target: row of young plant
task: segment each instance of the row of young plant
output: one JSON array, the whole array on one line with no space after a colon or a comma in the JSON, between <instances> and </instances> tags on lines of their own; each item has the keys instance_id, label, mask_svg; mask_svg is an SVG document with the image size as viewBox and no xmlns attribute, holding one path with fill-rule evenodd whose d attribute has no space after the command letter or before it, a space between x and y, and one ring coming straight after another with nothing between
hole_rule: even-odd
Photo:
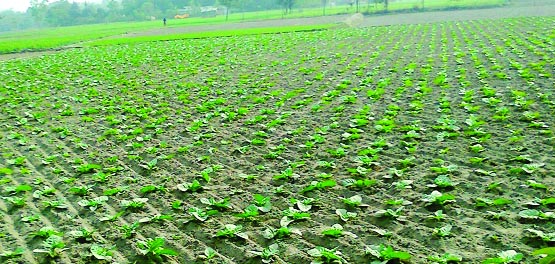
<instances>
[{"instance_id":1,"label":"row of young plant","mask_svg":"<svg viewBox=\"0 0 555 264\"><path fill-rule=\"evenodd\" d=\"M551 241L541 219L550 220L553 200L545 191L551 188L540 180L545 166L535 160L540 153L523 141L528 135L550 135L548 112L529 96L526 90L504 88L508 76L518 83L530 84L532 77L514 76L489 48L492 43L490 26L497 26L500 32L517 32L519 26L540 21L525 19L514 22L466 22L302 34L204 41L203 54L219 54L205 57L186 56L190 67L163 68L169 62L186 62L170 54L188 45L174 42L169 50L152 55L149 46L136 46L136 65L125 65L121 52L129 48L110 48L113 64L104 64L96 50L81 55L82 65L66 75L75 78L94 60L92 75L72 83L51 74L70 58L53 55L36 78L36 83L49 82L50 87L34 88L42 97L29 94L4 98L7 127L3 128L3 196L2 207L13 223L22 221L18 228L34 229L18 242L21 247L32 246L37 253L46 252L49 257L63 256L69 234L90 247L90 258L133 258L107 244L109 234L116 234L138 253L158 262L178 251L189 260L198 257L179 244L185 238L155 238L161 227L148 224L163 221L162 233L178 233L182 226L220 230L213 236L245 240L226 240L214 251L212 238L202 241L190 233L183 235L203 248L203 258L242 258L232 250L247 251L266 260L279 259L284 247L270 239L294 236L292 243L307 249L310 256L323 262L356 260L356 254L386 260L393 258L408 259L411 254L392 249L407 240L397 235L421 225L421 220L432 219L421 228L447 244L467 230L458 219L448 216L455 213L486 215L494 219L529 227L532 236ZM447 251L434 253L421 244L413 255L440 263L464 258ZM298 235L306 232L353 242L359 248L327 248L323 242ZM508 244L495 259L507 263L524 257ZM517 127L508 139L517 154L507 157L497 144L504 141L505 130ZM5 84L8 94L21 94L20 80L11 78ZM519 211L516 219L511 216L517 205L507 197L516 195L529 208ZM517 184L497 179L507 173L527 179ZM69 209L69 216L86 215L80 221L85 229L75 226L63 213ZM521 184L539 190L527 195L511 189ZM259 45L278 40L283 52ZM473 199L458 197L479 188L482 195ZM204 77L188 76L186 82L174 75L205 72ZM374 231L371 235L352 232L359 225ZM369 32L380 46L368 46L365 41ZM539 78L549 78L549 68L537 70ZM510 122L513 112L523 116L521 123ZM480 188L467 186L474 180L484 180ZM6 257L19 254L23 251L6 249ZM130 70L147 62L151 63L146 70ZM238 189L221 193L220 185ZM552 106L549 94L540 103ZM512 165L506 169L499 164L508 159ZM336 215L333 224L319 223ZM12 63L21 72L24 61ZM51 227L64 218L62 229ZM300 46L306 55L295 59ZM482 230L495 242L497 235ZM239 191L249 194L232 200ZM419 236L409 236L408 241L418 241ZM68 89L74 89L75 95L67 97ZM257 221L269 227L256 228ZM519 47L531 43L523 39ZM518 54L516 46L508 54ZM369 239L376 244L364 246ZM275 58L267 67L267 58ZM26 260L35 258L28 252ZM228 216L238 219L230 223Z\"/></svg>"}]
</instances>

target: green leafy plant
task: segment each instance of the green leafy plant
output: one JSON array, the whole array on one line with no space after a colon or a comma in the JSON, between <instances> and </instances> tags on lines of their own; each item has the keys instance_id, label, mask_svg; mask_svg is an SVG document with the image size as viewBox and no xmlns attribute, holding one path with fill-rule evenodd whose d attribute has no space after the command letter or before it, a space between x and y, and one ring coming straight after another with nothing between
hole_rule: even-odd
<instances>
[{"instance_id":1,"label":"green leafy plant","mask_svg":"<svg viewBox=\"0 0 555 264\"><path fill-rule=\"evenodd\" d=\"M84 207L88 207L91 211L95 211L96 209L107 201L108 201L108 197L106 196L100 196L89 200L82 200L78 202L79 205Z\"/></svg>"},{"instance_id":2,"label":"green leafy plant","mask_svg":"<svg viewBox=\"0 0 555 264\"><path fill-rule=\"evenodd\" d=\"M79 243L91 242L95 239L93 236L95 232L94 230L90 231L84 228L79 229L81 230L70 231L68 234L76 239L76 241L81 242Z\"/></svg>"},{"instance_id":3,"label":"green leafy plant","mask_svg":"<svg viewBox=\"0 0 555 264\"><path fill-rule=\"evenodd\" d=\"M88 194L92 191L92 185L88 185L90 186L86 186L74 187L70 188L69 191L70 192L76 195L80 196L84 196Z\"/></svg>"},{"instance_id":4,"label":"green leafy plant","mask_svg":"<svg viewBox=\"0 0 555 264\"><path fill-rule=\"evenodd\" d=\"M346 222L348 221L356 218L358 214L353 212L349 212L345 209L336 209L336 213L340 218L342 221Z\"/></svg>"},{"instance_id":5,"label":"green leafy plant","mask_svg":"<svg viewBox=\"0 0 555 264\"><path fill-rule=\"evenodd\" d=\"M270 245L262 250L263 251L248 251L251 253L261 258L262 259L262 263L270 263L274 260L272 258L278 254L279 252L279 248L278 244L272 244Z\"/></svg>"},{"instance_id":6,"label":"green leafy plant","mask_svg":"<svg viewBox=\"0 0 555 264\"><path fill-rule=\"evenodd\" d=\"M531 209L527 209L519 212L519 216L524 219L542 219L546 220L555 219L555 212L543 212L539 210Z\"/></svg>"},{"instance_id":7,"label":"green leafy plant","mask_svg":"<svg viewBox=\"0 0 555 264\"><path fill-rule=\"evenodd\" d=\"M57 235L53 235L46 238L46 239L42 244L42 248L32 250L34 251L32 252L39 253L43 253L47 254L51 258L57 258L63 251L67 250L67 249L64 242L62 237Z\"/></svg>"},{"instance_id":8,"label":"green leafy plant","mask_svg":"<svg viewBox=\"0 0 555 264\"><path fill-rule=\"evenodd\" d=\"M438 175L434 180L433 184L428 185L429 187L436 188L436 187L441 188L451 188L455 186L457 184L453 182L448 175Z\"/></svg>"},{"instance_id":9,"label":"green leafy plant","mask_svg":"<svg viewBox=\"0 0 555 264\"><path fill-rule=\"evenodd\" d=\"M144 217L138 220L139 223L156 223L164 221L170 221L174 219L172 215L157 214L157 215L152 216L148 217Z\"/></svg>"},{"instance_id":10,"label":"green leafy plant","mask_svg":"<svg viewBox=\"0 0 555 264\"><path fill-rule=\"evenodd\" d=\"M165 240L163 237L157 237L153 239L148 239L145 241L140 241L136 243L138 249L140 254L145 256L149 259L158 262L162 262L164 257L171 256L176 256L178 253L170 249L164 248Z\"/></svg>"},{"instance_id":11,"label":"green leafy plant","mask_svg":"<svg viewBox=\"0 0 555 264\"><path fill-rule=\"evenodd\" d=\"M137 221L130 224L125 224L119 228L122 232L122 238L127 239L133 237L135 234L137 229L138 229L140 225L141 224Z\"/></svg>"},{"instance_id":12,"label":"green leafy plant","mask_svg":"<svg viewBox=\"0 0 555 264\"><path fill-rule=\"evenodd\" d=\"M47 226L46 227L42 227L39 231L30 233L30 236L34 237L38 237L47 238L54 235L61 236L64 234L61 232L56 231L53 227Z\"/></svg>"},{"instance_id":13,"label":"green leafy plant","mask_svg":"<svg viewBox=\"0 0 555 264\"><path fill-rule=\"evenodd\" d=\"M208 261L215 258L217 256L217 252L212 248L210 247L206 247L202 255L200 255L200 258L205 260Z\"/></svg>"},{"instance_id":14,"label":"green leafy plant","mask_svg":"<svg viewBox=\"0 0 555 264\"><path fill-rule=\"evenodd\" d=\"M328 228L327 228L322 231L322 235L327 236L338 238L345 235L348 235L354 238L358 238L356 237L358 236L350 232L344 231L344 228L339 224L335 224Z\"/></svg>"},{"instance_id":15,"label":"green leafy plant","mask_svg":"<svg viewBox=\"0 0 555 264\"><path fill-rule=\"evenodd\" d=\"M494 200L491 200L487 198L476 198L475 201L477 207L481 207L494 206L501 206L511 204L513 203L513 201L505 198L498 198Z\"/></svg>"},{"instance_id":16,"label":"green leafy plant","mask_svg":"<svg viewBox=\"0 0 555 264\"><path fill-rule=\"evenodd\" d=\"M335 248L331 249L330 249L323 247L318 246L315 248L311 249L306 253L315 259L311 262L315 264L320 263L347 263L347 261L342 257L342 253Z\"/></svg>"},{"instance_id":17,"label":"green leafy plant","mask_svg":"<svg viewBox=\"0 0 555 264\"><path fill-rule=\"evenodd\" d=\"M202 190L203 187L202 186L198 180L194 180L190 183L187 183L187 182L180 184L177 185L176 188L181 191L184 192L197 192L201 190Z\"/></svg>"},{"instance_id":18,"label":"green leafy plant","mask_svg":"<svg viewBox=\"0 0 555 264\"><path fill-rule=\"evenodd\" d=\"M255 217L259 215L259 210L257 206L251 204L245 208L243 213L235 214L235 216L240 218L249 219L251 220Z\"/></svg>"},{"instance_id":19,"label":"green leafy plant","mask_svg":"<svg viewBox=\"0 0 555 264\"><path fill-rule=\"evenodd\" d=\"M449 253L444 253L446 254L440 255L428 256L428 260L432 261L435 264L444 264L453 263L462 262L462 257L458 255Z\"/></svg>"},{"instance_id":20,"label":"green leafy plant","mask_svg":"<svg viewBox=\"0 0 555 264\"><path fill-rule=\"evenodd\" d=\"M391 260L395 260L406 261L410 260L411 256L412 255L408 253L403 251L398 251L394 250L391 246L388 246L381 244L377 245L372 245L366 246L365 251L365 253L370 255L379 260L386 261L385 264L386 263Z\"/></svg>"},{"instance_id":21,"label":"green leafy plant","mask_svg":"<svg viewBox=\"0 0 555 264\"><path fill-rule=\"evenodd\" d=\"M349 198L343 198L342 200L345 205L352 207L366 207L370 205L364 204L362 202L362 196L360 195L355 195Z\"/></svg>"},{"instance_id":22,"label":"green leafy plant","mask_svg":"<svg viewBox=\"0 0 555 264\"><path fill-rule=\"evenodd\" d=\"M316 190L321 190L334 187L335 185L336 187L336 182L333 180L325 180L320 182L316 181L312 181L307 187L305 187L301 192L303 195L304 193Z\"/></svg>"},{"instance_id":23,"label":"green leafy plant","mask_svg":"<svg viewBox=\"0 0 555 264\"><path fill-rule=\"evenodd\" d=\"M254 205L262 212L266 213L270 211L272 207L271 200L270 202L270 197L267 197L259 194L255 194L253 195L254 201Z\"/></svg>"},{"instance_id":24,"label":"green leafy plant","mask_svg":"<svg viewBox=\"0 0 555 264\"><path fill-rule=\"evenodd\" d=\"M433 230L433 234L439 237L447 237L452 236L451 229L452 231L452 225L448 224L440 228L437 228Z\"/></svg>"},{"instance_id":25,"label":"green leafy plant","mask_svg":"<svg viewBox=\"0 0 555 264\"><path fill-rule=\"evenodd\" d=\"M248 239L248 235L246 233L242 232L241 232L243 228L241 225L226 224L223 229L219 231L216 233L216 237L225 237L230 238L239 237L244 239Z\"/></svg>"},{"instance_id":26,"label":"green leafy plant","mask_svg":"<svg viewBox=\"0 0 555 264\"><path fill-rule=\"evenodd\" d=\"M539 264L554 264L555 262L555 247L547 247L549 248L545 248L539 249L533 252L533 255L538 255L542 256L542 259L540 259Z\"/></svg>"},{"instance_id":27,"label":"green leafy plant","mask_svg":"<svg viewBox=\"0 0 555 264\"><path fill-rule=\"evenodd\" d=\"M82 174L95 172L100 171L102 168L102 166L97 164L82 164L77 167L76 168L77 171Z\"/></svg>"},{"instance_id":28,"label":"green leafy plant","mask_svg":"<svg viewBox=\"0 0 555 264\"><path fill-rule=\"evenodd\" d=\"M189 214L193 216L196 219L202 222L206 221L210 216L218 214L219 211L217 210L211 210L205 211L199 208L193 207L188 210Z\"/></svg>"},{"instance_id":29,"label":"green leafy plant","mask_svg":"<svg viewBox=\"0 0 555 264\"><path fill-rule=\"evenodd\" d=\"M424 195L422 199L423 202L434 204L443 205L447 203L455 202L456 201L454 196L450 194L442 194L441 192L437 191L433 191L432 193L428 195Z\"/></svg>"},{"instance_id":30,"label":"green leafy plant","mask_svg":"<svg viewBox=\"0 0 555 264\"><path fill-rule=\"evenodd\" d=\"M380 210L376 211L375 215L378 217L386 217L397 220L398 221L404 221L406 220L406 216L403 216L404 208L406 207L402 206L394 210L387 208L389 209Z\"/></svg>"},{"instance_id":31,"label":"green leafy plant","mask_svg":"<svg viewBox=\"0 0 555 264\"><path fill-rule=\"evenodd\" d=\"M16 248L14 251L6 250L0 253L0 260L6 260L20 257L21 256L25 253L25 249L23 248Z\"/></svg>"},{"instance_id":32,"label":"green leafy plant","mask_svg":"<svg viewBox=\"0 0 555 264\"><path fill-rule=\"evenodd\" d=\"M130 211L142 209L146 204L146 202L150 199L146 198L135 198L132 200L122 200L120 203L123 208L127 210L132 210Z\"/></svg>"},{"instance_id":33,"label":"green leafy plant","mask_svg":"<svg viewBox=\"0 0 555 264\"><path fill-rule=\"evenodd\" d=\"M112 261L113 257L113 251L116 247L115 246L107 247L103 245L96 244L92 244L90 248L90 251L93 257L98 260L111 261Z\"/></svg>"},{"instance_id":34,"label":"green leafy plant","mask_svg":"<svg viewBox=\"0 0 555 264\"><path fill-rule=\"evenodd\" d=\"M499 263L503 264L510 263L518 263L523 259L524 255L513 250L506 250L508 251L504 251L497 254L497 256L498 257L485 259L482 263L483 264L488 264Z\"/></svg>"},{"instance_id":35,"label":"green leafy plant","mask_svg":"<svg viewBox=\"0 0 555 264\"><path fill-rule=\"evenodd\" d=\"M200 202L208 206L209 208L220 211L224 211L232 208L229 202L230 198L226 198L218 200L213 199L215 198L209 197L211 198L202 198L201 197Z\"/></svg>"},{"instance_id":36,"label":"green leafy plant","mask_svg":"<svg viewBox=\"0 0 555 264\"><path fill-rule=\"evenodd\" d=\"M280 228L276 229L275 229L271 227L266 228L262 233L262 236L267 239L282 238L290 237L291 235L295 234L299 236L302 236L300 229L294 228L290 228L287 226L281 226Z\"/></svg>"}]
</instances>

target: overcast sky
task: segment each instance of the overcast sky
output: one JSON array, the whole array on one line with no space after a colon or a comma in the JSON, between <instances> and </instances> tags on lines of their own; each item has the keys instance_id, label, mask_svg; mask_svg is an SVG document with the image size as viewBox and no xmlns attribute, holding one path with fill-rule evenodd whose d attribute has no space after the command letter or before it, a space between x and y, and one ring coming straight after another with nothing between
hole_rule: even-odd
<instances>
[{"instance_id":1,"label":"overcast sky","mask_svg":"<svg viewBox=\"0 0 555 264\"><path fill-rule=\"evenodd\" d=\"M6 10L11 9L15 11L18 11L25 12L30 5L30 1L28 0L0 0L0 11L2 10ZM72 2L90 2L90 3L94 2L98 3L103 1L101 0L69 0L70 4ZM49 3L54 2L56 2L54 0L50 0Z\"/></svg>"}]
</instances>

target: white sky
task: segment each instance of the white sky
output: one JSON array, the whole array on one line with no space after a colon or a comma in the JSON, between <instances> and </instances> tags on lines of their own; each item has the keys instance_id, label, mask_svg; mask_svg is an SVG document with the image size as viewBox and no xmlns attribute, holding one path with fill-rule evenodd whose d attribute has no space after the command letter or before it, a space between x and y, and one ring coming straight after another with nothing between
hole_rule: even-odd
<instances>
[{"instance_id":1,"label":"white sky","mask_svg":"<svg viewBox=\"0 0 555 264\"><path fill-rule=\"evenodd\" d=\"M25 12L30 5L30 1L28 0L0 0L0 11L3 10L7 10L11 9L15 11ZM70 4L72 2L87 2L91 3L95 2L98 3L102 1L100 0L69 0ZM54 0L50 0L49 3L54 2L56 1Z\"/></svg>"}]
</instances>

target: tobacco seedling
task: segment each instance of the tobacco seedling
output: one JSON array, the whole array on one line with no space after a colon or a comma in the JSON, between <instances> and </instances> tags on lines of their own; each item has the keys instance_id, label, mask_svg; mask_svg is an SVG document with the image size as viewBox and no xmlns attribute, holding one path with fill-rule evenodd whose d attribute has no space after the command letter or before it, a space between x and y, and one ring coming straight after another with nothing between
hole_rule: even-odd
<instances>
[{"instance_id":1,"label":"tobacco seedling","mask_svg":"<svg viewBox=\"0 0 555 264\"><path fill-rule=\"evenodd\" d=\"M101 196L88 200L82 200L78 202L79 205L85 207L90 207L88 208L92 211L95 211L96 209L107 201L108 201L108 197L106 196Z\"/></svg>"},{"instance_id":2,"label":"tobacco seedling","mask_svg":"<svg viewBox=\"0 0 555 264\"><path fill-rule=\"evenodd\" d=\"M434 204L443 205L447 203L454 202L456 201L454 196L450 194L442 194L441 192L437 191L433 191L432 193L428 195L424 195L424 196L421 200L427 203Z\"/></svg>"},{"instance_id":3,"label":"tobacco seedling","mask_svg":"<svg viewBox=\"0 0 555 264\"><path fill-rule=\"evenodd\" d=\"M539 238L544 241L547 242L555 242L555 233L546 233L540 230L532 229L526 229L526 231L530 233L532 236L533 237Z\"/></svg>"},{"instance_id":4,"label":"tobacco seedling","mask_svg":"<svg viewBox=\"0 0 555 264\"><path fill-rule=\"evenodd\" d=\"M150 217L145 217L138 220L139 223L150 223L155 222L153 223L161 222L167 220L171 221L172 219L173 221L173 216L171 215L161 215L160 214Z\"/></svg>"},{"instance_id":5,"label":"tobacco seedling","mask_svg":"<svg viewBox=\"0 0 555 264\"><path fill-rule=\"evenodd\" d=\"M114 188L105 190L103 193L106 196L113 196L126 190L128 188L126 187L116 187Z\"/></svg>"},{"instance_id":6,"label":"tobacco seedling","mask_svg":"<svg viewBox=\"0 0 555 264\"><path fill-rule=\"evenodd\" d=\"M93 257L99 260L111 261L113 257L113 251L116 247L114 246L110 247L106 247L102 245L96 244L94 244L90 246L90 251Z\"/></svg>"},{"instance_id":7,"label":"tobacco seedling","mask_svg":"<svg viewBox=\"0 0 555 264\"><path fill-rule=\"evenodd\" d=\"M448 175L438 175L434 180L433 184L429 184L428 187L435 188L453 188L456 184L450 179Z\"/></svg>"},{"instance_id":8,"label":"tobacco seedling","mask_svg":"<svg viewBox=\"0 0 555 264\"><path fill-rule=\"evenodd\" d=\"M53 227L51 227L45 226L47 227L42 227L39 231L30 233L31 238L32 237L36 237L47 238L54 235L61 236L64 234L61 232L56 231Z\"/></svg>"},{"instance_id":9,"label":"tobacco seedling","mask_svg":"<svg viewBox=\"0 0 555 264\"><path fill-rule=\"evenodd\" d=\"M80 173L84 174L86 173L90 173L98 171L99 171L103 168L100 165L96 164L82 164L75 168Z\"/></svg>"},{"instance_id":10,"label":"tobacco seedling","mask_svg":"<svg viewBox=\"0 0 555 264\"><path fill-rule=\"evenodd\" d=\"M81 228L81 230L71 231L67 234L75 238L76 240L77 241L81 243L90 242L94 240L93 233L94 235L95 231L90 231L84 228Z\"/></svg>"},{"instance_id":11,"label":"tobacco seedling","mask_svg":"<svg viewBox=\"0 0 555 264\"><path fill-rule=\"evenodd\" d=\"M26 201L25 197L3 197L3 199L4 199L14 206L16 208L20 208L25 206L26 205Z\"/></svg>"},{"instance_id":12,"label":"tobacco seedling","mask_svg":"<svg viewBox=\"0 0 555 264\"><path fill-rule=\"evenodd\" d=\"M21 222L22 221L28 223L32 223L36 221L39 221L40 219L40 215L36 215L24 216L24 218L22 214Z\"/></svg>"},{"instance_id":13,"label":"tobacco seedling","mask_svg":"<svg viewBox=\"0 0 555 264\"><path fill-rule=\"evenodd\" d=\"M270 197L267 197L259 194L255 194L253 195L254 201L254 205L262 212L266 213L270 211L272 207L272 205L270 201Z\"/></svg>"},{"instance_id":14,"label":"tobacco seedling","mask_svg":"<svg viewBox=\"0 0 555 264\"><path fill-rule=\"evenodd\" d=\"M394 219L398 221L405 221L406 219L405 215L404 217L403 214L404 206L402 206L395 210L391 209L379 210L374 214L378 217L386 217Z\"/></svg>"},{"instance_id":15,"label":"tobacco seedling","mask_svg":"<svg viewBox=\"0 0 555 264\"><path fill-rule=\"evenodd\" d=\"M304 193L316 190L322 190L327 188L331 188L335 186L336 186L336 182L333 180L325 180L320 182L316 181L313 181L306 187L302 190L301 189L301 194L305 194Z\"/></svg>"},{"instance_id":16,"label":"tobacco seedling","mask_svg":"<svg viewBox=\"0 0 555 264\"><path fill-rule=\"evenodd\" d=\"M314 259L315 260L310 263L316 264L327 263L347 263L347 261L342 257L342 253L341 252L336 249L338 248L329 249L324 247L317 246L317 247L312 249L307 252L310 256L314 258Z\"/></svg>"},{"instance_id":17,"label":"tobacco seedling","mask_svg":"<svg viewBox=\"0 0 555 264\"><path fill-rule=\"evenodd\" d=\"M8 186L4 188L4 191L9 194L7 195L19 194L19 193L32 191L32 187L28 185L22 184L24 185L12 186Z\"/></svg>"},{"instance_id":18,"label":"tobacco seedling","mask_svg":"<svg viewBox=\"0 0 555 264\"><path fill-rule=\"evenodd\" d=\"M290 222L303 220L310 219L311 216L310 213L301 211L296 209L292 207L290 207L284 211L283 214L284 215L280 221L281 226L288 226Z\"/></svg>"},{"instance_id":19,"label":"tobacco seedling","mask_svg":"<svg viewBox=\"0 0 555 264\"><path fill-rule=\"evenodd\" d=\"M358 237L354 234L350 232L344 231L342 226L339 224L335 224L330 227L332 228L328 228L322 231L322 235L331 237L338 238L342 236L347 235L351 236L352 238L356 238Z\"/></svg>"},{"instance_id":20,"label":"tobacco seedling","mask_svg":"<svg viewBox=\"0 0 555 264\"><path fill-rule=\"evenodd\" d=\"M518 263L522 260L524 256L522 253L518 253L514 250L506 250L508 251L504 251L497 254L498 257L485 259L482 263L483 264L493 264L498 263L502 264L513 263Z\"/></svg>"},{"instance_id":21,"label":"tobacco seedling","mask_svg":"<svg viewBox=\"0 0 555 264\"><path fill-rule=\"evenodd\" d=\"M260 257L262 259L262 263L270 263L274 260L272 258L278 254L279 252L279 248L278 244L273 244L265 248L261 251L248 251L251 253L255 255Z\"/></svg>"},{"instance_id":22,"label":"tobacco seedling","mask_svg":"<svg viewBox=\"0 0 555 264\"><path fill-rule=\"evenodd\" d=\"M221 212L232 208L229 202L230 198L226 198L219 200L215 200L215 199L211 197L209 198L200 198L200 202L206 205L210 208Z\"/></svg>"},{"instance_id":23,"label":"tobacco seedling","mask_svg":"<svg viewBox=\"0 0 555 264\"><path fill-rule=\"evenodd\" d=\"M276 175L272 178L275 180L286 180L295 179L300 177L298 174L294 173L292 168L290 167L282 171L280 175Z\"/></svg>"},{"instance_id":24,"label":"tobacco seedling","mask_svg":"<svg viewBox=\"0 0 555 264\"><path fill-rule=\"evenodd\" d=\"M112 222L116 220L125 213L125 211L121 211L112 216L108 215L104 217L99 218L99 221L103 222L106 221Z\"/></svg>"},{"instance_id":25,"label":"tobacco seedling","mask_svg":"<svg viewBox=\"0 0 555 264\"><path fill-rule=\"evenodd\" d=\"M55 200L53 201L43 201L43 206L44 204L45 208L50 208L63 209L67 209L68 207L64 202L63 200Z\"/></svg>"},{"instance_id":26,"label":"tobacco seedling","mask_svg":"<svg viewBox=\"0 0 555 264\"><path fill-rule=\"evenodd\" d=\"M199 256L201 259L208 260L215 258L217 256L217 252L212 248L210 247L206 247L202 255Z\"/></svg>"},{"instance_id":27,"label":"tobacco seedling","mask_svg":"<svg viewBox=\"0 0 555 264\"><path fill-rule=\"evenodd\" d=\"M366 207L370 205L364 204L362 202L362 196L358 195L355 195L349 198L343 198L342 200L345 205L352 207Z\"/></svg>"},{"instance_id":28,"label":"tobacco seedling","mask_svg":"<svg viewBox=\"0 0 555 264\"><path fill-rule=\"evenodd\" d=\"M262 233L262 236L267 239L282 238L289 237L293 234L295 234L299 236L303 236L300 230L296 228L290 228L286 226L282 226L278 229L274 229L270 227L266 228Z\"/></svg>"},{"instance_id":29,"label":"tobacco seedling","mask_svg":"<svg viewBox=\"0 0 555 264\"><path fill-rule=\"evenodd\" d=\"M25 250L24 248L17 248L13 251L7 250L0 253L0 260L6 260L16 258L21 256L24 254Z\"/></svg>"},{"instance_id":30,"label":"tobacco seedling","mask_svg":"<svg viewBox=\"0 0 555 264\"><path fill-rule=\"evenodd\" d=\"M59 257L60 254L64 251L69 249L65 247L65 244L62 237L57 235L52 235L47 238L42 244L42 248L33 250L33 252L38 253L47 253L50 258L54 258Z\"/></svg>"},{"instance_id":31,"label":"tobacco seedling","mask_svg":"<svg viewBox=\"0 0 555 264\"><path fill-rule=\"evenodd\" d=\"M252 204L245 208L243 213L235 214L235 216L249 220L253 220L253 218L259 215L258 208L256 205L252 205Z\"/></svg>"},{"instance_id":32,"label":"tobacco seedling","mask_svg":"<svg viewBox=\"0 0 555 264\"><path fill-rule=\"evenodd\" d=\"M151 185L147 185L142 187L141 187L139 191L143 194L146 194L154 192L166 192L166 190L164 186L157 186Z\"/></svg>"},{"instance_id":33,"label":"tobacco seedling","mask_svg":"<svg viewBox=\"0 0 555 264\"><path fill-rule=\"evenodd\" d=\"M39 199L40 198L43 196L49 196L53 195L56 190L56 189L45 186L44 185L44 189L41 191L42 190L37 190L33 192L33 198Z\"/></svg>"},{"instance_id":34,"label":"tobacco seedling","mask_svg":"<svg viewBox=\"0 0 555 264\"><path fill-rule=\"evenodd\" d=\"M540 259L539 264L554 264L555 262L555 247L547 247L549 248L544 248L537 250L532 253L534 255L538 255L542 256L542 259Z\"/></svg>"},{"instance_id":35,"label":"tobacco seedling","mask_svg":"<svg viewBox=\"0 0 555 264\"><path fill-rule=\"evenodd\" d=\"M487 198L476 198L475 201L477 207L481 207L494 206L501 206L511 204L513 203L513 201L505 198L500 198L493 200L491 200Z\"/></svg>"},{"instance_id":36,"label":"tobacco seedling","mask_svg":"<svg viewBox=\"0 0 555 264\"><path fill-rule=\"evenodd\" d=\"M548 189L546 185L541 183L539 183L533 180L527 180L526 185L532 188L546 190Z\"/></svg>"},{"instance_id":37,"label":"tobacco seedling","mask_svg":"<svg viewBox=\"0 0 555 264\"><path fill-rule=\"evenodd\" d=\"M391 246L386 246L382 244L378 244L380 245L372 245L366 246L365 251L365 253L371 255L375 258L382 261L386 261L380 263L387 263L391 260L395 260L406 261L410 260L411 256L408 252L398 251L394 250Z\"/></svg>"},{"instance_id":38,"label":"tobacco seedling","mask_svg":"<svg viewBox=\"0 0 555 264\"><path fill-rule=\"evenodd\" d=\"M452 236L451 232L452 228L452 225L448 224L440 228L436 228L433 230L433 234L440 237L445 237Z\"/></svg>"},{"instance_id":39,"label":"tobacco seedling","mask_svg":"<svg viewBox=\"0 0 555 264\"><path fill-rule=\"evenodd\" d=\"M76 195L80 196L84 196L90 193L92 190L93 185L88 185L90 186L73 187L69 189L69 193L70 192Z\"/></svg>"},{"instance_id":40,"label":"tobacco seedling","mask_svg":"<svg viewBox=\"0 0 555 264\"><path fill-rule=\"evenodd\" d=\"M196 192L202 190L203 187L202 186L198 180L194 180L190 183L187 183L187 182L180 184L177 185L176 188L181 191L184 192Z\"/></svg>"},{"instance_id":41,"label":"tobacco seedling","mask_svg":"<svg viewBox=\"0 0 555 264\"><path fill-rule=\"evenodd\" d=\"M336 209L336 213L340 218L342 221L346 222L357 217L357 213L351 212L349 212L345 209Z\"/></svg>"},{"instance_id":42,"label":"tobacco seedling","mask_svg":"<svg viewBox=\"0 0 555 264\"><path fill-rule=\"evenodd\" d=\"M343 180L341 183L343 186L355 189L362 189L369 188L377 184L377 180L371 179L361 179L357 180L353 179L345 179L347 180Z\"/></svg>"},{"instance_id":43,"label":"tobacco seedling","mask_svg":"<svg viewBox=\"0 0 555 264\"><path fill-rule=\"evenodd\" d=\"M527 210L520 211L519 214L520 217L526 219L545 219L543 220L555 219L555 213L553 212L543 212L538 210L532 209L525 209Z\"/></svg>"},{"instance_id":44,"label":"tobacco seedling","mask_svg":"<svg viewBox=\"0 0 555 264\"><path fill-rule=\"evenodd\" d=\"M444 264L453 263L462 262L462 257L458 255L449 253L446 253L440 256L438 255L432 256L428 256L428 260L429 260L433 262L432 264Z\"/></svg>"},{"instance_id":45,"label":"tobacco seedling","mask_svg":"<svg viewBox=\"0 0 555 264\"><path fill-rule=\"evenodd\" d=\"M139 222L135 222L133 223L128 225L127 223L119 228L122 232L122 238L127 239L132 237L135 235L136 231L138 228L140 223Z\"/></svg>"},{"instance_id":46,"label":"tobacco seedling","mask_svg":"<svg viewBox=\"0 0 555 264\"><path fill-rule=\"evenodd\" d=\"M163 237L157 237L153 239L148 239L145 241L140 241L136 244L140 254L146 256L147 258L156 262L163 262L163 257L172 256L176 256L178 253L170 249L164 248L165 240Z\"/></svg>"},{"instance_id":47,"label":"tobacco seedling","mask_svg":"<svg viewBox=\"0 0 555 264\"><path fill-rule=\"evenodd\" d=\"M439 210L435 212L434 213L434 214L430 216L428 216L428 218L433 219L439 222L440 221L444 220L446 216L443 212L443 210Z\"/></svg>"},{"instance_id":48,"label":"tobacco seedling","mask_svg":"<svg viewBox=\"0 0 555 264\"><path fill-rule=\"evenodd\" d=\"M202 222L206 221L210 216L218 214L218 210L211 210L205 211L199 208L193 207L189 209L188 213L198 220Z\"/></svg>"},{"instance_id":49,"label":"tobacco seedling","mask_svg":"<svg viewBox=\"0 0 555 264\"><path fill-rule=\"evenodd\" d=\"M242 232L243 227L240 225L226 224L223 229L219 231L216 233L216 237L225 237L230 238L239 237L244 239L248 239L248 235L246 233Z\"/></svg>"},{"instance_id":50,"label":"tobacco seedling","mask_svg":"<svg viewBox=\"0 0 555 264\"><path fill-rule=\"evenodd\" d=\"M132 211L141 209L145 206L147 201L148 201L148 198L134 198L134 199L130 201L128 200L122 200L120 203L122 207L126 210L128 210Z\"/></svg>"}]
</instances>

